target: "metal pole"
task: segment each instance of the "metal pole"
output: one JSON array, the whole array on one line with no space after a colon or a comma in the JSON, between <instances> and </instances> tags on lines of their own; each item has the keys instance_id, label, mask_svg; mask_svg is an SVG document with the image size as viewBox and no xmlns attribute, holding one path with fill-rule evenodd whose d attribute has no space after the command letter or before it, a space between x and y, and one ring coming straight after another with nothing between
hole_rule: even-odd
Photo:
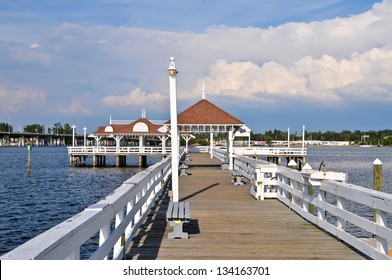
<instances>
[{"instance_id":1,"label":"metal pole","mask_svg":"<svg viewBox=\"0 0 392 280\"><path fill-rule=\"evenodd\" d=\"M75 146L75 129L76 127L73 123L72 128L72 133L73 131L72 138L72 146Z\"/></svg>"},{"instance_id":2,"label":"metal pole","mask_svg":"<svg viewBox=\"0 0 392 280\"><path fill-rule=\"evenodd\" d=\"M288 142L287 147L290 148L290 128L288 128L288 138L287 142L288 140L287 144Z\"/></svg>"},{"instance_id":3,"label":"metal pole","mask_svg":"<svg viewBox=\"0 0 392 280\"><path fill-rule=\"evenodd\" d=\"M213 132L210 132L210 158L213 158L213 146L214 148L213 139Z\"/></svg>"},{"instance_id":4,"label":"metal pole","mask_svg":"<svg viewBox=\"0 0 392 280\"><path fill-rule=\"evenodd\" d=\"M176 86L176 78L177 72L174 57L170 57L169 70L168 68L169 74L170 98L170 108L171 130L171 146L172 150L171 155L172 180L173 202L179 202L179 186L178 181L179 181L178 177L179 167L179 150L178 137L177 114L177 102L176 97L177 99Z\"/></svg>"},{"instance_id":5,"label":"metal pole","mask_svg":"<svg viewBox=\"0 0 392 280\"><path fill-rule=\"evenodd\" d=\"M305 143L305 127L303 124L302 137L302 149L304 149Z\"/></svg>"},{"instance_id":6,"label":"metal pole","mask_svg":"<svg viewBox=\"0 0 392 280\"><path fill-rule=\"evenodd\" d=\"M86 146L86 134L87 128L85 127L83 128L84 132L84 146Z\"/></svg>"}]
</instances>

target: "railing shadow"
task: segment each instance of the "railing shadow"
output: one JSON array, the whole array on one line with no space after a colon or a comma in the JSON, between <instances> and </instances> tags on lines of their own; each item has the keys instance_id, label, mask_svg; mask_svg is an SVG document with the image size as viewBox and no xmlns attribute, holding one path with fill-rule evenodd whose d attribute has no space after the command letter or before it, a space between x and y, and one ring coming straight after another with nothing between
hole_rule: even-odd
<instances>
[{"instance_id":1,"label":"railing shadow","mask_svg":"<svg viewBox=\"0 0 392 280\"><path fill-rule=\"evenodd\" d=\"M196 196L216 186L220 184L218 183L214 183L216 184L213 184L198 191L194 193L180 199L180 201L184 201Z\"/></svg>"},{"instance_id":2,"label":"railing shadow","mask_svg":"<svg viewBox=\"0 0 392 280\"><path fill-rule=\"evenodd\" d=\"M132 241L130 249L126 255L126 259L149 260L154 260L157 258L159 249L165 234L165 230L167 225L166 218L166 213L167 209L170 199L168 193L168 188L166 188L161 195L152 208L144 223L140 226L139 231L135 236Z\"/></svg>"}]
</instances>

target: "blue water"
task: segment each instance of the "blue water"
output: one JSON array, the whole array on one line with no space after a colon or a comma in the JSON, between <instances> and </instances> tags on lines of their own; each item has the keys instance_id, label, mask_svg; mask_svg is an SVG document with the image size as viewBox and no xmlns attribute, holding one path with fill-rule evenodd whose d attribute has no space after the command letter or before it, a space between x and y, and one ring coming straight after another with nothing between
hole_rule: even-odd
<instances>
[{"instance_id":1,"label":"blue water","mask_svg":"<svg viewBox=\"0 0 392 280\"><path fill-rule=\"evenodd\" d=\"M8 148L0 147L0 256L57 224L82 211L88 206L98 201L118 187L127 179L142 169L135 167L115 168L114 157L107 160L107 167L94 168L90 167L70 167L66 147L34 147L31 152L31 170L29 175L27 171L27 148ZM127 158L127 164L136 166L138 158ZM148 157L148 164L152 164L161 158L159 157Z\"/></svg>"},{"instance_id":2,"label":"blue water","mask_svg":"<svg viewBox=\"0 0 392 280\"><path fill-rule=\"evenodd\" d=\"M344 172L348 174L348 182L360 186L373 189L373 162L377 159L382 160L383 184L383 192L392 194L392 147L309 147L307 161L311 165L313 169L318 169L322 160L326 165L326 170ZM369 207L347 200L346 201L346 209L351 212L355 213L373 222L373 209ZM371 237L371 233L365 231L352 224L347 222L347 232L357 237L367 238ZM336 224L336 217L327 212L326 217L331 224ZM327 201L336 206L336 197L327 194ZM392 228L392 215L388 215L387 221L389 228Z\"/></svg>"},{"instance_id":3,"label":"blue water","mask_svg":"<svg viewBox=\"0 0 392 280\"><path fill-rule=\"evenodd\" d=\"M8 148L0 147L0 255L1 255L83 210L88 206L98 201L122 184L127 179L141 169L133 167L115 168L114 158L108 158L107 163L110 167L103 168L81 167L69 167L69 161L66 147L34 147L31 153L31 173L27 173L27 148ZM383 180L384 192L392 193L392 148L388 147L372 148L344 147L309 147L307 161L314 169L318 169L320 162L325 161L327 170L346 172L350 183L372 188L373 162L378 157L383 163ZM354 204L348 203L348 208L353 208L357 211L367 213L369 219L372 219L372 211ZM359 236L368 236L364 232L352 226L352 232ZM148 157L148 165L155 163L160 157ZM136 156L132 161L128 158L127 165L138 165ZM333 220L333 216L328 218Z\"/></svg>"},{"instance_id":4,"label":"blue water","mask_svg":"<svg viewBox=\"0 0 392 280\"><path fill-rule=\"evenodd\" d=\"M373 188L373 163L377 158L383 162L383 192L392 193L392 147L311 147L307 148L308 153L307 162L311 165L313 169L318 169L323 160L326 164L326 170L344 172L348 174L348 182L354 184L365 187Z\"/></svg>"}]
</instances>

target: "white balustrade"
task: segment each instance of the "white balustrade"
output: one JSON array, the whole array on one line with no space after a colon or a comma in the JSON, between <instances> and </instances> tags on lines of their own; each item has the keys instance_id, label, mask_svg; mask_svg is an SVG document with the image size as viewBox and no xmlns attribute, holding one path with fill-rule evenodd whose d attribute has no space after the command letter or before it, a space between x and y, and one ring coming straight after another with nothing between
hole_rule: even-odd
<instances>
[{"instance_id":1,"label":"white balustrade","mask_svg":"<svg viewBox=\"0 0 392 280\"><path fill-rule=\"evenodd\" d=\"M147 154L156 155L165 154L171 152L171 148L167 146L164 150L162 147L152 146L146 146L142 147L136 146L123 147L107 146L69 146L68 149L68 154L71 155L136 155L140 154L149 155Z\"/></svg>"},{"instance_id":2,"label":"white balustrade","mask_svg":"<svg viewBox=\"0 0 392 280\"><path fill-rule=\"evenodd\" d=\"M238 155L248 155L253 156L251 155L280 156L306 156L307 152L307 148L299 148L277 147L234 147L234 153Z\"/></svg>"},{"instance_id":3,"label":"white balustrade","mask_svg":"<svg viewBox=\"0 0 392 280\"><path fill-rule=\"evenodd\" d=\"M391 259L388 255L388 246L392 241L392 226L387 224L388 217L392 217L392 194L375 191L367 188L346 183L348 174L329 171L303 170L303 172L242 156L235 155L234 169L241 172L243 176L251 180L251 193L256 199L275 198L281 201L304 218L362 252L373 259ZM367 240L353 236L348 230L349 223L375 236L376 245L372 246ZM376 222L354 209L362 208L376 209ZM358 207L346 207L349 202L358 204ZM314 189L314 194L309 193L310 188ZM336 219L327 218L328 216ZM328 193L328 201L326 198Z\"/></svg>"},{"instance_id":4,"label":"white balustrade","mask_svg":"<svg viewBox=\"0 0 392 280\"><path fill-rule=\"evenodd\" d=\"M80 213L32 239L11 251L1 256L1 260L14 259L80 259L80 247L98 234L100 238L98 242L99 246L90 257L90 259L123 259L125 255L125 251L129 246L136 231L143 221L149 212L155 201L169 180L169 176L171 173L171 161L169 156L163 160L138 173L126 181L118 188L99 202L90 206Z\"/></svg>"}]
</instances>

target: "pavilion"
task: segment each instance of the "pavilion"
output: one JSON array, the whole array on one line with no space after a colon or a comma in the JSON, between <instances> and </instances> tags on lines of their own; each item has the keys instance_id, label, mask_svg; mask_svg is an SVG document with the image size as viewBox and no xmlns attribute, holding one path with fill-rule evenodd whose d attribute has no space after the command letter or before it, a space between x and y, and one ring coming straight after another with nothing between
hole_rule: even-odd
<instances>
[{"instance_id":1,"label":"pavilion","mask_svg":"<svg viewBox=\"0 0 392 280\"><path fill-rule=\"evenodd\" d=\"M250 137L250 130L243 122L212 103L205 98L204 85L203 90L202 99L191 106L176 116L179 129L179 133L186 142L186 151L188 151L188 143L195 133L210 133L210 150L211 158L214 144L214 134L221 133L226 133L227 154L229 169L233 168L233 145L235 136ZM162 147L161 154L165 156L167 151L166 142L170 135L170 120L163 122L154 122L145 118L145 112L143 109L142 117L137 120L129 122L112 121L110 117L110 124L106 126L99 126L97 131L89 135L95 138L98 147L102 141L108 141L114 139L116 148L134 146L138 143L140 153L138 154L143 155L143 150L147 143L146 139L149 137L153 139L160 139ZM139 165L144 167L145 155L140 157Z\"/></svg>"},{"instance_id":2,"label":"pavilion","mask_svg":"<svg viewBox=\"0 0 392 280\"><path fill-rule=\"evenodd\" d=\"M134 146L136 143L139 147L139 166L146 166L146 156L145 147L151 144L155 146L157 137L162 143L162 148L159 153L165 156L167 152L166 147L166 141L169 137L168 133L161 131L162 123L157 123L147 119L144 110L142 110L142 117L134 121L129 122L125 121L113 121L110 117L110 123L106 126L99 126L97 131L93 132L91 135L96 141L98 147L101 141L110 141L110 139L114 139L116 148Z\"/></svg>"},{"instance_id":3,"label":"pavilion","mask_svg":"<svg viewBox=\"0 0 392 280\"><path fill-rule=\"evenodd\" d=\"M228 158L229 169L232 169L233 165L233 148L234 138L237 136L250 137L250 130L243 122L236 118L206 99L203 88L202 99L179 114L178 113L177 121L179 129L179 133L183 135L199 133L210 133L210 153L212 158L213 142L214 144L213 137L215 133L226 133L227 153ZM165 126L168 128L170 124L170 120L165 122Z\"/></svg>"}]
</instances>

